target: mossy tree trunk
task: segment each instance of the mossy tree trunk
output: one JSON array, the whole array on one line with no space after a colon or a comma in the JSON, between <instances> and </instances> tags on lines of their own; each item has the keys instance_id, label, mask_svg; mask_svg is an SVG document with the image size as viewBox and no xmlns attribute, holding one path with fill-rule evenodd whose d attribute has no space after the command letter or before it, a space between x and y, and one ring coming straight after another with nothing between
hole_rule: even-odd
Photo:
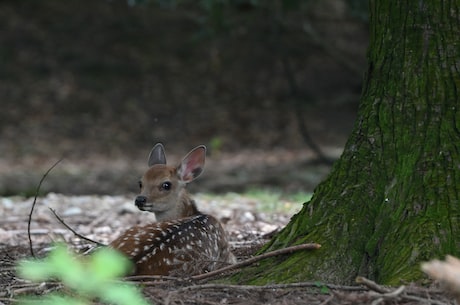
<instances>
[{"instance_id":1,"label":"mossy tree trunk","mask_svg":"<svg viewBox=\"0 0 460 305\"><path fill-rule=\"evenodd\" d=\"M361 275L386 284L395 284L406 281L423 279L419 266L421 261L443 257L447 254L460 255L460 116L459 106L460 72L460 0L444 1L376 0L371 2L370 34L371 38L368 54L368 68L356 124L341 157L335 164L329 177L318 186L313 197L291 221L263 250L267 251L307 242L316 242L322 244L322 249L312 252L303 252L267 260L236 275L237 281L250 283L287 282L314 280L346 284L353 283L356 276Z\"/></svg>"}]
</instances>

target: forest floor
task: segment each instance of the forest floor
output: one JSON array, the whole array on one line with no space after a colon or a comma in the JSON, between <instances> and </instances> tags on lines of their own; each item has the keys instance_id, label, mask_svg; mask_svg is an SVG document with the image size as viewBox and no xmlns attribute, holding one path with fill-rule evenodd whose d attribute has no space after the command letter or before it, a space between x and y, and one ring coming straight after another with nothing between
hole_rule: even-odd
<instances>
[{"instance_id":1,"label":"forest floor","mask_svg":"<svg viewBox=\"0 0 460 305\"><path fill-rule=\"evenodd\" d=\"M145 279L140 283L144 296L153 304L439 304L456 304L453 298L439 286L424 287L410 283L400 287L384 287L362 278L360 284L350 286L337 285L330 283L308 282L259 286L217 284L214 277L197 279L161 278ZM124 228L134 224L143 224L155 220L152 214L138 211L132 202L132 196L77 195L73 196L51 193L38 199L32 217L30 232L34 252L39 258L48 254L54 241L63 241L81 253L95 246L84 240L62 224L64 223L83 236L101 243L106 244L120 234ZM276 207L272 207L269 213L266 208L261 208L261 198L240 195L236 193L219 196L198 193L194 196L202 211L215 215L220 219L229 233L232 249L240 262L254 256L256 252L271 236L288 223L291 215L302 206L298 203L280 198ZM26 295L43 295L56 290L59 285L55 283L32 283L23 279L16 274L15 266L19 259L32 257L28 240L28 220L34 198L16 197L2 197L0 201L0 214L5 215L0 221L0 304L15 304L19 297ZM238 272L237 268L230 272Z\"/></svg>"}]
</instances>

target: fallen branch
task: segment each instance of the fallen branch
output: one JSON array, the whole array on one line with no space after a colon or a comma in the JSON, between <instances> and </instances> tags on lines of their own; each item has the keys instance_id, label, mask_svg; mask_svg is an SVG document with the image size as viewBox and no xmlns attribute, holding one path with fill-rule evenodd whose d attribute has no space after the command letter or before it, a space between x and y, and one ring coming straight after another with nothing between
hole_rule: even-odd
<instances>
[{"instance_id":1,"label":"fallen branch","mask_svg":"<svg viewBox=\"0 0 460 305\"><path fill-rule=\"evenodd\" d=\"M328 298L323 302L318 305L325 305L327 304L334 299L335 295L333 294L328 297L330 298Z\"/></svg>"},{"instance_id":2,"label":"fallen branch","mask_svg":"<svg viewBox=\"0 0 460 305\"><path fill-rule=\"evenodd\" d=\"M223 268L206 273L190 277L193 280L201 280L209 278L223 273L229 271L250 265L254 263L267 258L281 255L288 254L302 250L316 250L322 247L321 245L316 243L306 243L308 244L303 244L289 247L273 251L256 256L253 257L232 265L227 266Z\"/></svg>"},{"instance_id":3,"label":"fallen branch","mask_svg":"<svg viewBox=\"0 0 460 305\"><path fill-rule=\"evenodd\" d=\"M439 305L447 305L446 303L439 301L410 294L405 291L405 286L400 286L398 289L392 290L386 287L379 285L373 281L363 277L357 277L355 281L359 284L361 284L365 286L373 292L378 292L370 295L376 299L372 303L372 305L376 305L388 300L394 300L401 299L411 301L415 301L419 303L423 303Z\"/></svg>"},{"instance_id":4,"label":"fallen branch","mask_svg":"<svg viewBox=\"0 0 460 305\"><path fill-rule=\"evenodd\" d=\"M304 250L313 250L320 249L321 245L314 243L306 243L308 244L303 244L285 248L258 255L235 264L224 267L210 272L197 275L191 277L192 280L201 280L210 278L235 269L241 268L247 266L264 259L280 255L289 254L297 251Z\"/></svg>"},{"instance_id":5,"label":"fallen branch","mask_svg":"<svg viewBox=\"0 0 460 305\"><path fill-rule=\"evenodd\" d=\"M302 250L315 250L319 249L322 245L315 243L307 243L276 250L253 257L237 263L232 265L227 266L210 272L192 276L188 278L170 277L160 276L154 275L150 276L146 275L138 276L131 276L126 279L135 281L144 280L162 280L166 279L186 282L189 281L195 281L212 278L213 277L229 271L247 266L255 263L259 261L267 258L276 256L281 255L288 254Z\"/></svg>"},{"instance_id":6,"label":"fallen branch","mask_svg":"<svg viewBox=\"0 0 460 305\"><path fill-rule=\"evenodd\" d=\"M30 231L31 226L32 216L39 192L41 188L41 186L43 182L49 173L61 162L63 158L61 158L52 165L45 173L42 177L38 184L34 198L34 200L29 214L28 221L28 232L29 246L32 257L36 258L34 253Z\"/></svg>"},{"instance_id":7,"label":"fallen branch","mask_svg":"<svg viewBox=\"0 0 460 305\"><path fill-rule=\"evenodd\" d=\"M124 277L124 280L135 282L142 281L142 285L145 286L156 286L163 285L163 284L170 285L172 281L173 282L181 284L186 283L191 283L190 279L188 278L179 277L164 275L131 275L133 276L128 276Z\"/></svg>"},{"instance_id":8,"label":"fallen branch","mask_svg":"<svg viewBox=\"0 0 460 305\"><path fill-rule=\"evenodd\" d=\"M233 290L245 290L254 291L271 290L286 289L309 288L313 287L316 288L320 288L324 287L335 290L350 291L356 291L360 292L365 290L364 288L357 286L351 286L328 284L320 284L320 285L316 282L300 282L296 283L279 284L257 285L243 285L221 284L216 283L195 285L185 287L175 290L175 292L186 291L209 289L226 290L224 289Z\"/></svg>"},{"instance_id":9,"label":"fallen branch","mask_svg":"<svg viewBox=\"0 0 460 305\"><path fill-rule=\"evenodd\" d=\"M257 285L242 285L220 284L216 283L195 285L188 286L170 291L165 299L164 304L168 304L174 296L178 295L183 297L184 293L199 290L207 290L230 291L244 291L248 293L252 292L269 291L276 291L289 289L314 288L320 289L324 287L335 290L361 292L365 290L365 288L357 286L346 286L330 284L318 284L318 282L298 282L296 283L279 284ZM333 294L321 304L326 304L334 298Z\"/></svg>"},{"instance_id":10,"label":"fallen branch","mask_svg":"<svg viewBox=\"0 0 460 305\"><path fill-rule=\"evenodd\" d=\"M401 298L401 294L404 292L405 288L404 284L403 286L401 286L395 290L391 292L385 293L375 293L374 291L374 295L370 294L375 297L377 298L370 304L373 305L377 305L383 302L388 301L393 301L398 300Z\"/></svg>"},{"instance_id":11,"label":"fallen branch","mask_svg":"<svg viewBox=\"0 0 460 305\"><path fill-rule=\"evenodd\" d=\"M106 245L99 242L93 240L80 234L64 222L64 220L58 215L54 209L50 208L49 208L54 215L62 225L63 225L75 235L80 238L87 241L95 244L99 246L106 246Z\"/></svg>"},{"instance_id":12,"label":"fallen branch","mask_svg":"<svg viewBox=\"0 0 460 305\"><path fill-rule=\"evenodd\" d=\"M387 288L380 285L379 285L373 281L368 279L364 277L358 276L355 281L357 284L361 284L365 286L369 289L373 291L375 291L379 293L386 293L390 292L390 289Z\"/></svg>"},{"instance_id":13,"label":"fallen branch","mask_svg":"<svg viewBox=\"0 0 460 305\"><path fill-rule=\"evenodd\" d=\"M10 287L12 288L10 288L12 295L16 296L32 294L39 295L44 295L49 293L50 292L63 288L63 287L62 283L58 282L42 282L40 283L32 283L26 286L23 286L19 288Z\"/></svg>"}]
</instances>

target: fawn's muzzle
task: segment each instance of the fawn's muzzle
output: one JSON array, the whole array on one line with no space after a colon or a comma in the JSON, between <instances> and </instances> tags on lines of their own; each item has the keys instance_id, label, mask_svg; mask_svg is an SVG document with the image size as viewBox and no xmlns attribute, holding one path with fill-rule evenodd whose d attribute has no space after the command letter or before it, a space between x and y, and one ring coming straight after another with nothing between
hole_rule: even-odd
<instances>
[{"instance_id":1,"label":"fawn's muzzle","mask_svg":"<svg viewBox=\"0 0 460 305\"><path fill-rule=\"evenodd\" d=\"M135 204L138 208L142 208L146 203L147 201L147 197L142 195L138 195L135 199Z\"/></svg>"}]
</instances>

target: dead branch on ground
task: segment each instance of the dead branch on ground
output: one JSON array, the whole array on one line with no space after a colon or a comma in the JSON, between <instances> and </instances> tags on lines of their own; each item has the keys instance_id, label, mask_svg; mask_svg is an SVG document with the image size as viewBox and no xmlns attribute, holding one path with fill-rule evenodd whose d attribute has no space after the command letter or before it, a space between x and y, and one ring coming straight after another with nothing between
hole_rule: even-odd
<instances>
[{"instance_id":1,"label":"dead branch on ground","mask_svg":"<svg viewBox=\"0 0 460 305\"><path fill-rule=\"evenodd\" d=\"M356 277L356 283L366 286L370 291L368 295L374 299L371 305L376 305L381 304L387 301L396 301L400 300L413 301L420 303L439 305L447 305L446 303L429 298L421 296L406 292L406 287L403 285L395 289L391 289L387 287L378 284L366 278L362 277Z\"/></svg>"},{"instance_id":2,"label":"dead branch on ground","mask_svg":"<svg viewBox=\"0 0 460 305\"><path fill-rule=\"evenodd\" d=\"M54 209L50 208L49 208L54 215L61 224L63 225L69 230L76 236L82 239L95 244L98 246L108 246L104 244L93 240L80 234L77 232L67 224L65 222L56 212Z\"/></svg>"},{"instance_id":3,"label":"dead branch on ground","mask_svg":"<svg viewBox=\"0 0 460 305\"><path fill-rule=\"evenodd\" d=\"M43 182L46 178L49 173L64 159L62 158L61 158L52 165L45 173L40 180L36 190L33 203L29 214L28 221L28 232L29 246L31 254L35 259L35 254L33 250L33 248L30 230L31 227L32 215L36 204L37 198Z\"/></svg>"},{"instance_id":4,"label":"dead branch on ground","mask_svg":"<svg viewBox=\"0 0 460 305\"><path fill-rule=\"evenodd\" d=\"M273 251L256 256L250 258L242 261L235 264L224 267L210 272L192 276L188 278L170 277L169 278L177 281L188 282L192 281L209 280L224 273L238 269L255 263L264 259L276 256L293 253L294 252L304 250L314 250L319 249L322 245L315 243L307 243L305 244L297 245ZM137 281L144 280L162 280L167 278L163 276L131 276L126 279ZM142 282L145 285L152 282ZM155 284L158 282L153 282Z\"/></svg>"}]
</instances>

